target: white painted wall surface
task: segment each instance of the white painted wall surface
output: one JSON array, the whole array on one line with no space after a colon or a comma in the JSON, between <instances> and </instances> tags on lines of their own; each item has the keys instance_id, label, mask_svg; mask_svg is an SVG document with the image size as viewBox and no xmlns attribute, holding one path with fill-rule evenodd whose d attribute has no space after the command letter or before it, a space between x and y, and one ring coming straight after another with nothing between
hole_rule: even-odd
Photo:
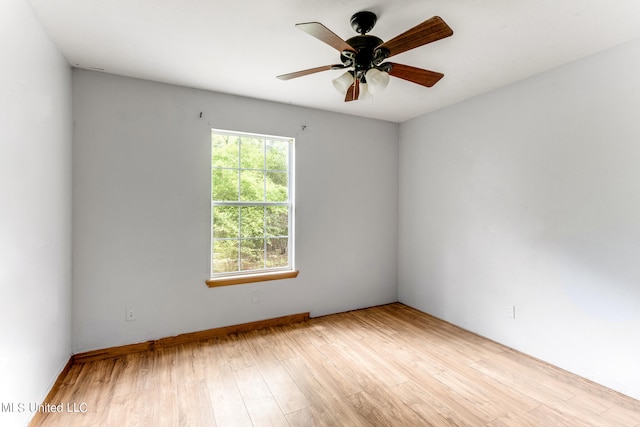
<instances>
[{"instance_id":1,"label":"white painted wall surface","mask_svg":"<svg viewBox=\"0 0 640 427\"><path fill-rule=\"evenodd\" d=\"M397 248L398 124L330 113L81 70L73 70L74 135L73 204L74 283L73 338L74 353L308 311L314 316L397 301ZM296 137L296 260L300 275L295 279L207 289L210 248L210 128ZM135 307L137 321L125 322L125 308ZM260 290L260 303L251 303L251 292Z\"/></svg>"},{"instance_id":2,"label":"white painted wall surface","mask_svg":"<svg viewBox=\"0 0 640 427\"><path fill-rule=\"evenodd\" d=\"M640 42L633 42L402 124L400 130L399 297L400 301L639 399L640 395L640 337L640 125ZM505 316L509 305L516 305L516 321Z\"/></svg>"},{"instance_id":3,"label":"white painted wall surface","mask_svg":"<svg viewBox=\"0 0 640 427\"><path fill-rule=\"evenodd\" d=\"M27 2L23 0L3 0L0 4L0 87L0 394L0 403L14 403L14 410L0 411L0 426L25 426L32 415L26 406L22 412L17 404L40 403L71 355L71 69L44 32Z\"/></svg>"}]
</instances>

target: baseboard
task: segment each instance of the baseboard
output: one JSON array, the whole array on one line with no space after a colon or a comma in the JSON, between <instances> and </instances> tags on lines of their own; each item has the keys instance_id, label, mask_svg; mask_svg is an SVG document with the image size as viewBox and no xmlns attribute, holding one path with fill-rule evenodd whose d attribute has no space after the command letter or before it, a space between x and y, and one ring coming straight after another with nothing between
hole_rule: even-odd
<instances>
[{"instance_id":1,"label":"baseboard","mask_svg":"<svg viewBox=\"0 0 640 427\"><path fill-rule=\"evenodd\" d=\"M53 398L57 393L61 386L65 378L70 370L73 363L73 356L71 356L61 371L58 375L53 385L49 391L43 402L44 403L51 402ZM46 413L37 411L34 415L29 423L29 426L34 426L38 425L41 421L41 419Z\"/></svg>"},{"instance_id":2,"label":"baseboard","mask_svg":"<svg viewBox=\"0 0 640 427\"><path fill-rule=\"evenodd\" d=\"M74 354L71 360L71 364L79 364L99 360L125 356L128 354L146 351L210 339L236 333L247 332L272 327L283 326L295 323L303 322L309 319L309 312L307 312L235 325L181 334L174 336L144 342L113 347Z\"/></svg>"}]
</instances>

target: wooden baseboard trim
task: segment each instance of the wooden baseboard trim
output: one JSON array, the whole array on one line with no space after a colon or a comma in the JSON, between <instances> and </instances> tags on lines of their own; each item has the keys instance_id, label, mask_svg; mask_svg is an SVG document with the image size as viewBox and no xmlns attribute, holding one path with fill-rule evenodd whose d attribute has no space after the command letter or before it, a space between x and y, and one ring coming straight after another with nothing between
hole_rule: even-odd
<instances>
[{"instance_id":1,"label":"wooden baseboard trim","mask_svg":"<svg viewBox=\"0 0 640 427\"><path fill-rule=\"evenodd\" d=\"M306 312L269 319L229 326L182 334L175 336L152 340L141 343L131 344L79 353L72 356L72 364L79 364L99 360L125 356L132 353L147 351L193 342L205 340L227 335L286 325L303 322L309 320L309 312Z\"/></svg>"},{"instance_id":2,"label":"wooden baseboard trim","mask_svg":"<svg viewBox=\"0 0 640 427\"><path fill-rule=\"evenodd\" d=\"M73 363L73 356L71 356L61 371L58 375L53 385L49 391L43 402L44 403L51 403L53 398L58 392L65 378L70 370ZM45 413L37 411L34 415L29 423L29 426L35 426L40 424L42 418L44 417Z\"/></svg>"}]
</instances>

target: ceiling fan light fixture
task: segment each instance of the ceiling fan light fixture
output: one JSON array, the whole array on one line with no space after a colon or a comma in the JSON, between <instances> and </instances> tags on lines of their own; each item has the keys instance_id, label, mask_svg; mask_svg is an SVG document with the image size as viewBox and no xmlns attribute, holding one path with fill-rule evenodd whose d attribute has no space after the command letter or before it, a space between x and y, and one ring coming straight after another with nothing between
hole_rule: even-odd
<instances>
[{"instance_id":1,"label":"ceiling fan light fixture","mask_svg":"<svg viewBox=\"0 0 640 427\"><path fill-rule=\"evenodd\" d=\"M353 85L354 81L354 78L352 73L348 71L343 74L337 78L332 80L332 84L337 91L343 95L345 95L349 87Z\"/></svg>"},{"instance_id":2,"label":"ceiling fan light fixture","mask_svg":"<svg viewBox=\"0 0 640 427\"><path fill-rule=\"evenodd\" d=\"M365 77L368 84L368 92L374 95L383 91L387 86L389 82L390 77L387 72L381 71L375 68L371 68L366 72Z\"/></svg>"}]
</instances>

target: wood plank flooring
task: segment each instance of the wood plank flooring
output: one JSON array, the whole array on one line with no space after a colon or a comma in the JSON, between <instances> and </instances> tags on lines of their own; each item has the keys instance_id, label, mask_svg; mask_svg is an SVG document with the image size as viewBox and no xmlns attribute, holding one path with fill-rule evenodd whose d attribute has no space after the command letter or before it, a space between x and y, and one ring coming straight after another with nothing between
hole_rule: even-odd
<instances>
[{"instance_id":1,"label":"wood plank flooring","mask_svg":"<svg viewBox=\"0 0 640 427\"><path fill-rule=\"evenodd\" d=\"M50 404L74 405L87 411L37 414L31 425L39 426L350 426L640 426L639 402L398 303L312 319L305 322L232 335L109 359L72 365Z\"/></svg>"}]
</instances>

